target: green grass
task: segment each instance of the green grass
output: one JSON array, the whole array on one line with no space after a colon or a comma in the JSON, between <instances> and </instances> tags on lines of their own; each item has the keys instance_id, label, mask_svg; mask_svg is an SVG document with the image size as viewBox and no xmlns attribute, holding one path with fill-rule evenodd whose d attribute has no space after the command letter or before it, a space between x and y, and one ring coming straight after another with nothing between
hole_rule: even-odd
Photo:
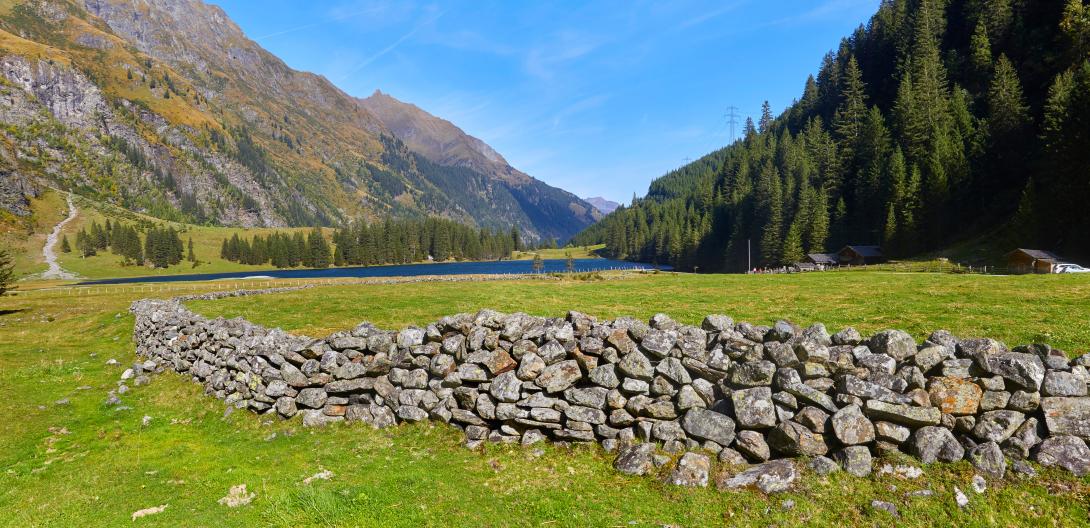
<instances>
[{"instance_id":1,"label":"green grass","mask_svg":"<svg viewBox=\"0 0 1090 528\"><path fill-rule=\"evenodd\" d=\"M540 254L543 259L566 259L569 254L574 258L578 259L595 258L601 258L599 252L605 248L605 244L601 244L590 246L582 246L552 249L544 249L532 251L518 251L513 253L512 258L515 260L532 260L535 254Z\"/></svg>"},{"instance_id":2,"label":"green grass","mask_svg":"<svg viewBox=\"0 0 1090 528\"><path fill-rule=\"evenodd\" d=\"M427 323L454 312L473 312L485 307L505 311L520 311L543 316L563 316L570 308L608 319L628 314L645 320L658 311L690 324L698 324L706 314L721 313L760 325L783 317L803 325L822 321L832 332L849 325L867 333L889 328L903 329L922 339L932 331L945 328L963 336L986 336L1003 340L1010 345L1043 341L1073 353L1086 353L1090 347L1090 328L1085 321L1090 309L1090 277L1070 275L1042 276L990 276L914 273L856 272L786 275L699 275L662 273L619 280L596 281L453 283L412 283L392 287L368 285L320 289L284 294L191 303L194 309L211 316L244 316L256 322L318 336L350 327L365 319L387 328Z\"/></svg>"},{"instance_id":3,"label":"green grass","mask_svg":"<svg viewBox=\"0 0 1090 528\"><path fill-rule=\"evenodd\" d=\"M824 480L807 474L793 492L769 498L751 491L733 493L673 488L652 477L626 477L611 469L611 457L595 448L564 449L546 446L538 457L531 449L491 446L480 452L463 449L458 431L442 425L401 426L379 432L359 425L310 432L294 421L269 420L243 411L224 417L222 403L204 394L200 386L173 374L161 375L121 397L132 410L116 411L102 405L125 365L136 359L130 339L133 319L125 310L132 299L227 287L208 283L164 286L90 288L77 298L61 290L25 292L0 300L0 414L0 467L4 472L0 495L0 525L9 526L640 526L1067 526L1087 524L1090 478L1079 479L1057 471L1045 471L1034 481L994 482L983 496L968 491L973 469L965 463L930 467L918 482L878 476L862 479L841 475ZM689 323L706 313L721 312L759 322L787 316L801 323L823 320L835 328L850 321L866 331L891 325L915 332L943 326L964 334L989 334L1015 343L1043 333L1068 350L1084 350L1090 338L1085 322L1090 281L1069 277L998 277L856 273L773 277L687 276L667 275L599 282L422 283L381 286L328 286L286 294L191 304L208 315L245 315L257 321L318 334L368 319L387 327L430 321L442 315L484 306L558 316L570 307L603 316L630 314L645 317L660 308ZM216 503L232 486L243 483L258 495L252 504L232 510ZM896 520L869 507L872 498L896 503L903 518ZM132 511L167 503L165 512L131 522ZM954 485L971 494L970 508L959 511L952 496ZM301 480L326 468L334 473L332 480L303 485ZM935 491L934 497L907 499L905 492L925 488ZM796 502L789 512L780 507L784 499ZM149 427L140 426L144 415L153 417ZM116 357L122 366L104 365Z\"/></svg>"}]
</instances>

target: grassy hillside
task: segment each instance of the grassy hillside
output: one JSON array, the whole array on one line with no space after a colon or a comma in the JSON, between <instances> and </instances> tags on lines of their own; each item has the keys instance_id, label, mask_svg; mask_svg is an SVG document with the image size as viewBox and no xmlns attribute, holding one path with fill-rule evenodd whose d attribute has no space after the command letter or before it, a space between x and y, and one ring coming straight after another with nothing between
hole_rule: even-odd
<instances>
[{"instance_id":1,"label":"grassy hillside","mask_svg":"<svg viewBox=\"0 0 1090 528\"><path fill-rule=\"evenodd\" d=\"M625 477L611 468L612 457L594 448L536 450L489 445L482 453L463 449L456 429L437 425L402 426L381 432L358 426L309 431L292 422L269 421L245 412L225 414L221 403L203 394L199 386L175 375L162 375L122 396L126 409L116 410L102 404L126 364L136 360L130 338L133 320L125 311L131 300L148 295L129 288L94 288L76 300L62 291L25 293L5 300L0 315L0 342L8 343L0 357L0 413L20 419L0 421L0 466L6 469L0 526L128 525L133 511L166 504L165 512L137 520L138 525L389 526L870 526L894 523L900 526L1070 526L1086 522L1090 479L1046 470L1035 480L992 483L985 495L970 494L971 505L963 511L954 505L953 486L966 490L974 470L966 463L930 467L919 481L879 475L860 479L840 473L823 480L807 473L794 492L767 498L759 493L680 489L651 478ZM802 324L821 319L834 328L851 321L866 330L898 325L918 333L941 326L965 334L987 333L1014 342L1048 334L1055 345L1085 352L1090 331L1077 320L1090 290L1090 279L1075 277L1001 277L856 273L800 276L658 276L596 283L528 281L482 285L443 283L318 288L297 293L193 304L204 314L240 315L316 335L369 319L385 327L426 322L445 314L487 306L556 316L573 307L602 316L628 314L647 316L658 307L690 323L706 312L723 312L761 322L788 315ZM244 483L257 495L252 504L233 510L216 503L232 486ZM871 499L891 501L900 507L900 520L870 508ZM333 471L332 480L302 481L322 470ZM906 492L930 488L932 497L906 498ZM224 285L174 285L196 291ZM105 365L113 357L122 365Z\"/></svg>"},{"instance_id":2,"label":"grassy hillside","mask_svg":"<svg viewBox=\"0 0 1090 528\"><path fill-rule=\"evenodd\" d=\"M31 216L19 217L0 211L0 246L8 249L15 258L15 275L20 276L46 271L47 267L42 256L42 249L48 235L56 224L67 216L67 208L63 196L52 192L46 192L39 197L30 200Z\"/></svg>"},{"instance_id":3,"label":"grassy hillside","mask_svg":"<svg viewBox=\"0 0 1090 528\"><path fill-rule=\"evenodd\" d=\"M604 243L599 245L579 246L568 248L544 249L533 251L517 251L511 257L516 260L532 260L536 254L540 254L543 259L566 259L569 254L574 258L578 259L595 258L601 258L599 252L605 247Z\"/></svg>"},{"instance_id":4,"label":"grassy hillside","mask_svg":"<svg viewBox=\"0 0 1090 528\"><path fill-rule=\"evenodd\" d=\"M219 254L223 241L237 233L248 238L258 234L264 236L274 232L294 233L298 231L308 233L310 228L245 228L200 226L166 221L136 213L114 206L77 197L76 205L79 210L77 218L65 226L64 233L73 244L77 232L96 222L103 225L107 218L112 222L120 222L132 225L157 225L174 227L179 233L184 244L192 237L196 257L200 261L196 267L187 261L164 269L157 269L144 266L122 266L122 258L108 251L100 251L94 256L84 258L75 251L66 254L58 253L62 268L88 278L169 275L191 273L209 273L264 270L271 269L270 265L246 265L221 259ZM327 228L323 230L327 237L331 236L333 230Z\"/></svg>"}]
</instances>

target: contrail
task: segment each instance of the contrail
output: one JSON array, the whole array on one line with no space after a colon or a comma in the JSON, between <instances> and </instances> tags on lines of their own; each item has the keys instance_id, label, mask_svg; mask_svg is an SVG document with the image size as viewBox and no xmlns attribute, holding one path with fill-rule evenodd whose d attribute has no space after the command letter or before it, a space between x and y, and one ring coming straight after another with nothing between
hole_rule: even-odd
<instances>
[{"instance_id":1,"label":"contrail","mask_svg":"<svg viewBox=\"0 0 1090 528\"><path fill-rule=\"evenodd\" d=\"M442 11L418 24L391 44L373 55L367 58L340 77L337 82L343 81L361 70L371 63L392 51L414 35L425 26L434 22L440 18L446 11Z\"/></svg>"},{"instance_id":2,"label":"contrail","mask_svg":"<svg viewBox=\"0 0 1090 528\"><path fill-rule=\"evenodd\" d=\"M340 21L367 13L373 12L373 9L369 9L329 18L323 21L310 23L263 35L255 37L252 40L257 41L269 38L316 27L327 23Z\"/></svg>"}]
</instances>

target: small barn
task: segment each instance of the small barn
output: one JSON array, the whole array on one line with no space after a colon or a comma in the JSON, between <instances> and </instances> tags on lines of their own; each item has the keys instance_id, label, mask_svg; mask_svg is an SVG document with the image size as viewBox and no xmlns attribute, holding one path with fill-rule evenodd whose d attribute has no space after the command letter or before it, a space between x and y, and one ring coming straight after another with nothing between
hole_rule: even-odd
<instances>
[{"instance_id":1,"label":"small barn","mask_svg":"<svg viewBox=\"0 0 1090 528\"><path fill-rule=\"evenodd\" d=\"M837 254L829 253L812 253L807 255L807 261L821 269L832 267L839 265L839 259Z\"/></svg>"},{"instance_id":2,"label":"small barn","mask_svg":"<svg viewBox=\"0 0 1090 528\"><path fill-rule=\"evenodd\" d=\"M1049 274L1053 272L1054 266L1063 260L1057 255L1047 250L1025 249L1019 248L1007 254L1006 256L1009 272L1018 274L1037 273Z\"/></svg>"},{"instance_id":3,"label":"small barn","mask_svg":"<svg viewBox=\"0 0 1090 528\"><path fill-rule=\"evenodd\" d=\"M837 254L839 263L843 265L859 265L880 263L886 261L879 246L865 245L849 245L840 250Z\"/></svg>"}]
</instances>

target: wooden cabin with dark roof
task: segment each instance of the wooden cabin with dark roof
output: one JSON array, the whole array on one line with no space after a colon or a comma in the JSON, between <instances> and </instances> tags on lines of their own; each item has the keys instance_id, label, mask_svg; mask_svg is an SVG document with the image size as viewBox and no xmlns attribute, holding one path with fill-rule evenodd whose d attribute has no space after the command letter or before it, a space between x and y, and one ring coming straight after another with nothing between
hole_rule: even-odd
<instances>
[{"instance_id":1,"label":"wooden cabin with dark roof","mask_svg":"<svg viewBox=\"0 0 1090 528\"><path fill-rule=\"evenodd\" d=\"M1043 250L1018 248L1006 255L1009 272L1015 274L1024 274L1035 273L1048 274L1053 272L1056 264L1060 263L1063 259L1057 255L1049 251Z\"/></svg>"},{"instance_id":2,"label":"wooden cabin with dark roof","mask_svg":"<svg viewBox=\"0 0 1090 528\"><path fill-rule=\"evenodd\" d=\"M841 265L860 265L881 263L886 260L879 246L867 245L849 245L840 250L837 254L838 260Z\"/></svg>"}]
</instances>

